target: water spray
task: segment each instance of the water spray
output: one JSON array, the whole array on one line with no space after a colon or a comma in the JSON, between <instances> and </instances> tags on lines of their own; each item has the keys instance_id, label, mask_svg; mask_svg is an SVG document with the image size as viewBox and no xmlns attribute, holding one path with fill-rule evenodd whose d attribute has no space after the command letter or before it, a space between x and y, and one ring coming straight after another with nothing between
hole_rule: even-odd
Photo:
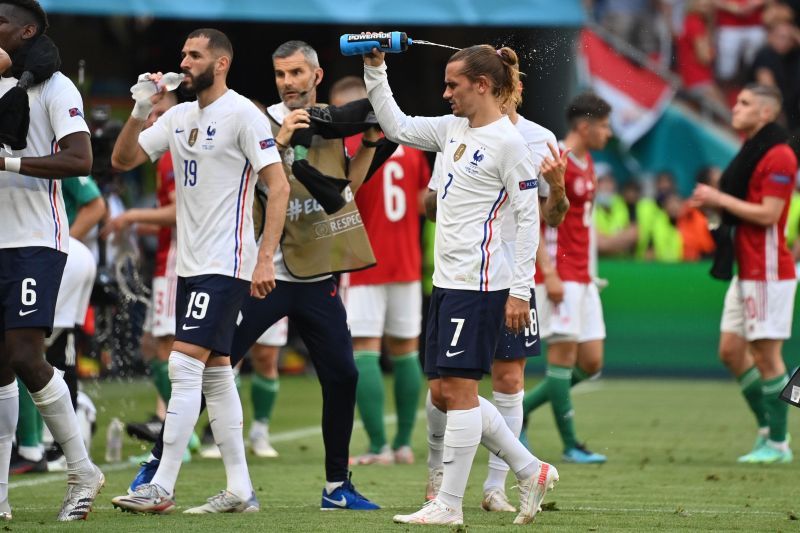
<instances>
[{"instance_id":1,"label":"water spray","mask_svg":"<svg viewBox=\"0 0 800 533\"><path fill-rule=\"evenodd\" d=\"M345 34L340 37L340 50L343 55L359 55L371 53L374 48L386 53L398 53L406 51L410 45L422 45L435 46L455 50L460 50L459 48L423 40L411 39L405 32L395 31L389 32L368 32Z\"/></svg>"}]
</instances>

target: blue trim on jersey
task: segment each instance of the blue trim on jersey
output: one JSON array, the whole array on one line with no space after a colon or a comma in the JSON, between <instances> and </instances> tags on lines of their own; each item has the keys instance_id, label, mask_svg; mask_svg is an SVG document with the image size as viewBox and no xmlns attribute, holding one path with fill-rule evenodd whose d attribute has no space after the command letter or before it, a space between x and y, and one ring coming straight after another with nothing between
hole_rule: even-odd
<instances>
[{"instance_id":1,"label":"blue trim on jersey","mask_svg":"<svg viewBox=\"0 0 800 533\"><path fill-rule=\"evenodd\" d=\"M481 255L482 257L480 274L479 279L480 283L479 287L479 291L484 291L484 274L485 264L487 260L488 242L488 231L492 220L495 215L495 211L505 195L505 188L502 188L499 193L498 197L494 203L487 218L484 223L484 236L481 245ZM486 289L488 292L488 278L486 281L487 288Z\"/></svg>"},{"instance_id":2,"label":"blue trim on jersey","mask_svg":"<svg viewBox=\"0 0 800 533\"><path fill-rule=\"evenodd\" d=\"M235 215L236 216L235 223L235 228L234 235L235 239L234 260L234 271L233 276L238 278L239 268L238 253L240 244L239 239L239 226L242 197L242 190L244 186L245 179L249 165L249 161L246 160L240 180L240 185L237 200L237 205Z\"/></svg>"},{"instance_id":3,"label":"blue trim on jersey","mask_svg":"<svg viewBox=\"0 0 800 533\"><path fill-rule=\"evenodd\" d=\"M444 192L441 198L441 200L445 198L448 191L448 189L452 182L454 178L454 176L452 173L448 173L449 179L444 188Z\"/></svg>"},{"instance_id":4,"label":"blue trim on jersey","mask_svg":"<svg viewBox=\"0 0 800 533\"><path fill-rule=\"evenodd\" d=\"M54 184L52 179L48 181L48 197L51 208L51 214L53 218L54 226L54 237L55 249L60 251L61 249L59 238L59 231L60 229L59 218L57 214L57 207L53 200L54 192L53 190ZM51 155L55 153L56 143L55 137L51 141Z\"/></svg>"}]
</instances>

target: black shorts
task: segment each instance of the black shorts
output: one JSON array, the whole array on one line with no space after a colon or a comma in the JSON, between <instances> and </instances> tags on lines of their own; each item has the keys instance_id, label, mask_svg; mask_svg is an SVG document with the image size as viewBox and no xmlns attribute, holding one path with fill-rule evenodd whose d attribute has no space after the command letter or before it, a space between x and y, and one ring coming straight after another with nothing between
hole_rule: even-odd
<instances>
[{"instance_id":1,"label":"black shorts","mask_svg":"<svg viewBox=\"0 0 800 533\"><path fill-rule=\"evenodd\" d=\"M9 329L28 328L44 329L48 337L52 331L57 298L68 254L46 247L22 247L14 248L0 249L0 305L2 309L0 313L0 336L4 337L4 332Z\"/></svg>"},{"instance_id":2,"label":"black shorts","mask_svg":"<svg viewBox=\"0 0 800 533\"><path fill-rule=\"evenodd\" d=\"M539 333L538 314L536 308L535 292L531 288L530 311L530 316L531 326L527 328L519 334L515 334L506 329L505 324L501 327L500 337L495 354L495 359L507 361L523 359L541 355L541 345Z\"/></svg>"},{"instance_id":3,"label":"black shorts","mask_svg":"<svg viewBox=\"0 0 800 533\"><path fill-rule=\"evenodd\" d=\"M175 340L203 347L223 355L230 355L233 337L241 307L250 290L250 282L224 275L213 274L188 277L178 277L176 296L176 330Z\"/></svg>"},{"instance_id":4,"label":"black shorts","mask_svg":"<svg viewBox=\"0 0 800 533\"><path fill-rule=\"evenodd\" d=\"M461 377L480 380L484 374L490 374L494 355L504 317L505 306L508 296L508 290L486 292L433 288L428 319L424 371L432 379L443 376Z\"/></svg>"}]
</instances>

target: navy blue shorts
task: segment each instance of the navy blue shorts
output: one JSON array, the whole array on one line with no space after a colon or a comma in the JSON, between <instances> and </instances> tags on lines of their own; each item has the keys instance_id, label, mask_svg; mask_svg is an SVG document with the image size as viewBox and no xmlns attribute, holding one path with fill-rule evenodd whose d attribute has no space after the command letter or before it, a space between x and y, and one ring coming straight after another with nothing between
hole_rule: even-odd
<instances>
[{"instance_id":1,"label":"navy blue shorts","mask_svg":"<svg viewBox=\"0 0 800 533\"><path fill-rule=\"evenodd\" d=\"M44 329L48 337L52 331L57 298L68 254L46 247L22 247L16 248L0 249L0 305L3 309L0 313L0 334L4 339L4 332L9 329L28 328Z\"/></svg>"},{"instance_id":2,"label":"navy blue shorts","mask_svg":"<svg viewBox=\"0 0 800 533\"><path fill-rule=\"evenodd\" d=\"M505 314L505 306L508 296L508 290L485 292L439 288L434 287L431 297L431 302L428 319L424 371L432 379L443 376L461 377L480 380L485 373L489 375Z\"/></svg>"},{"instance_id":3,"label":"navy blue shorts","mask_svg":"<svg viewBox=\"0 0 800 533\"><path fill-rule=\"evenodd\" d=\"M277 280L275 289L263 299L248 297L242 307L242 320L237 326L231 354L232 364L236 364L250 349L259 337L271 326L283 317L288 317L291 324L295 327L309 351L310 356L321 378L349 373L354 367L351 336L348 328L346 311L338 292L338 285L332 277L316 282L292 282Z\"/></svg>"},{"instance_id":4,"label":"navy blue shorts","mask_svg":"<svg viewBox=\"0 0 800 533\"><path fill-rule=\"evenodd\" d=\"M224 275L213 274L188 277L178 277L176 296L176 330L175 340L203 347L224 355L229 355L239 312L250 290L250 282Z\"/></svg>"},{"instance_id":5,"label":"navy blue shorts","mask_svg":"<svg viewBox=\"0 0 800 533\"><path fill-rule=\"evenodd\" d=\"M500 337L495 354L495 359L508 361L528 358L541 355L541 345L539 331L538 314L536 308L535 292L531 288L530 311L530 315L531 327L525 328L524 332L517 334L512 333L503 325L501 329Z\"/></svg>"}]
</instances>

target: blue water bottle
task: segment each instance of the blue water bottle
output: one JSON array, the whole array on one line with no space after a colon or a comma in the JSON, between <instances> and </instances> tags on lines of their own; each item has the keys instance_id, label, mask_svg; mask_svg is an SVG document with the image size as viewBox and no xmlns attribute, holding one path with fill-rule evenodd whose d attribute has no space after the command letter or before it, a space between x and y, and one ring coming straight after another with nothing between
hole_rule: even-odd
<instances>
[{"instance_id":1,"label":"blue water bottle","mask_svg":"<svg viewBox=\"0 0 800 533\"><path fill-rule=\"evenodd\" d=\"M340 50L343 55L360 55L370 53L374 47L384 52L393 53L397 53L405 51L413 42L405 32L393 31L391 32L368 32L357 34L345 34L340 37Z\"/></svg>"}]
</instances>

